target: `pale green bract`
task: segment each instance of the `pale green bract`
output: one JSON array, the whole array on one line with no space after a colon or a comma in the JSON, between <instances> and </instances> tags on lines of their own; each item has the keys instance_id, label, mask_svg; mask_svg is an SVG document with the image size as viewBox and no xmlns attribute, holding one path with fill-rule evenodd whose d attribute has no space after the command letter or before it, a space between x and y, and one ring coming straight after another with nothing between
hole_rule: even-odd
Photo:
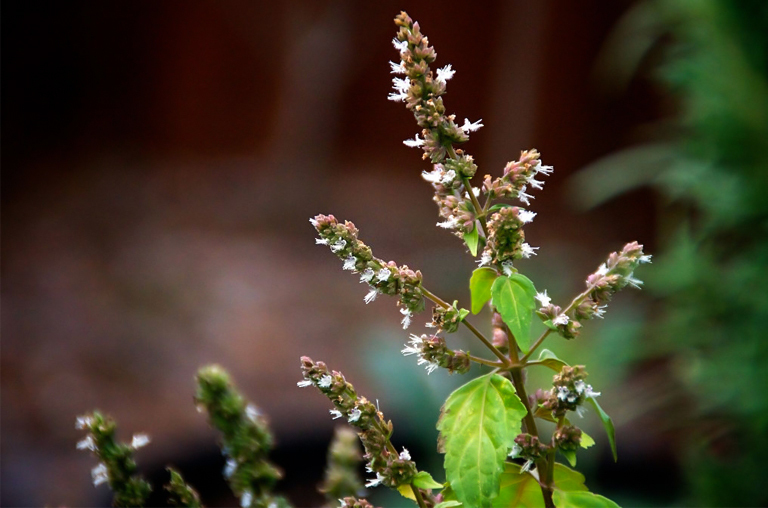
<instances>
[{"instance_id":1,"label":"pale green bract","mask_svg":"<svg viewBox=\"0 0 768 508\"><path fill-rule=\"evenodd\" d=\"M445 455L446 478L458 500L468 506L483 508L492 507L492 500L499 494L499 479L504 469L504 463L516 436L521 432L521 422L526 413L525 408L518 397L510 380L497 374L487 374L471 381L454 391L445 402L437 427L440 432L439 448Z\"/></svg>"}]
</instances>

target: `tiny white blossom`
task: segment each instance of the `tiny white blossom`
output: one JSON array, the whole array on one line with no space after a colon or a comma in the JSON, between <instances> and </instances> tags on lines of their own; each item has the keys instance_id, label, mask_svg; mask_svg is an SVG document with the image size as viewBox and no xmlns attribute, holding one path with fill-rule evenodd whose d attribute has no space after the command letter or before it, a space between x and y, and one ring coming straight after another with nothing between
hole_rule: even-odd
<instances>
[{"instance_id":1,"label":"tiny white blossom","mask_svg":"<svg viewBox=\"0 0 768 508\"><path fill-rule=\"evenodd\" d=\"M366 268L361 274L360 280L361 284L363 282L370 282L376 274L372 268Z\"/></svg>"},{"instance_id":2,"label":"tiny white blossom","mask_svg":"<svg viewBox=\"0 0 768 508\"><path fill-rule=\"evenodd\" d=\"M565 314L560 314L551 321L555 325L567 325L570 321L569 317Z\"/></svg>"},{"instance_id":3,"label":"tiny white blossom","mask_svg":"<svg viewBox=\"0 0 768 508\"><path fill-rule=\"evenodd\" d=\"M108 481L108 471L106 465L101 463L95 467L91 470L92 479L94 486L97 486Z\"/></svg>"},{"instance_id":4,"label":"tiny white blossom","mask_svg":"<svg viewBox=\"0 0 768 508\"><path fill-rule=\"evenodd\" d=\"M131 448L138 449L150 443L150 437L146 434L136 434L132 436Z\"/></svg>"},{"instance_id":5,"label":"tiny white blossom","mask_svg":"<svg viewBox=\"0 0 768 508\"><path fill-rule=\"evenodd\" d=\"M536 173L542 173L546 175L550 175L553 171L553 166L548 166L542 165L540 161L537 161L536 165L534 169Z\"/></svg>"},{"instance_id":6,"label":"tiny white blossom","mask_svg":"<svg viewBox=\"0 0 768 508\"><path fill-rule=\"evenodd\" d=\"M478 265L481 267L487 265L491 262L492 258L490 251L484 250L481 256L481 257L478 261Z\"/></svg>"},{"instance_id":7,"label":"tiny white blossom","mask_svg":"<svg viewBox=\"0 0 768 508\"><path fill-rule=\"evenodd\" d=\"M320 238L316 238L315 241L316 244L323 245L328 245L328 239Z\"/></svg>"},{"instance_id":8,"label":"tiny white blossom","mask_svg":"<svg viewBox=\"0 0 768 508\"><path fill-rule=\"evenodd\" d=\"M453 170L449 170L444 174L440 181L443 185L448 185L452 183L455 179L456 177L456 172Z\"/></svg>"},{"instance_id":9,"label":"tiny white blossom","mask_svg":"<svg viewBox=\"0 0 768 508\"><path fill-rule=\"evenodd\" d=\"M302 388L305 387L312 386L313 384L313 382L311 380L307 379L305 380L304 380L297 382L297 386Z\"/></svg>"},{"instance_id":10,"label":"tiny white blossom","mask_svg":"<svg viewBox=\"0 0 768 508\"><path fill-rule=\"evenodd\" d=\"M91 426L93 422L93 419L89 416L80 416L75 419L77 420L76 421L75 428L81 430Z\"/></svg>"},{"instance_id":11,"label":"tiny white blossom","mask_svg":"<svg viewBox=\"0 0 768 508\"><path fill-rule=\"evenodd\" d=\"M422 337L411 333L410 338L410 345L406 344L400 352L405 356L416 354L421 354L421 352L423 341Z\"/></svg>"},{"instance_id":12,"label":"tiny white blossom","mask_svg":"<svg viewBox=\"0 0 768 508\"><path fill-rule=\"evenodd\" d=\"M406 448L403 448L403 451L399 454L399 458L402 460L411 460L411 456L409 452Z\"/></svg>"},{"instance_id":13,"label":"tiny white blossom","mask_svg":"<svg viewBox=\"0 0 768 508\"><path fill-rule=\"evenodd\" d=\"M345 248L347 244L346 240L340 238L330 246L331 251L335 253L340 251L344 249Z\"/></svg>"},{"instance_id":14,"label":"tiny white blossom","mask_svg":"<svg viewBox=\"0 0 768 508\"><path fill-rule=\"evenodd\" d=\"M451 63L446 66L437 70L437 75L435 81L439 82L444 83L449 80L453 77L456 71L452 69Z\"/></svg>"},{"instance_id":15,"label":"tiny white blossom","mask_svg":"<svg viewBox=\"0 0 768 508\"><path fill-rule=\"evenodd\" d=\"M329 410L329 412L333 417L334 420L342 417L343 415L339 410L333 409L331 410Z\"/></svg>"},{"instance_id":16,"label":"tiny white blossom","mask_svg":"<svg viewBox=\"0 0 768 508\"><path fill-rule=\"evenodd\" d=\"M392 43L395 48L396 49L400 52L402 53L408 50L408 41L400 41L396 38L393 38Z\"/></svg>"},{"instance_id":17,"label":"tiny white blossom","mask_svg":"<svg viewBox=\"0 0 768 508\"><path fill-rule=\"evenodd\" d=\"M478 130L485 125L481 123L482 119L475 122L470 122L466 117L464 123L461 128L465 133L474 132Z\"/></svg>"},{"instance_id":18,"label":"tiny white blossom","mask_svg":"<svg viewBox=\"0 0 768 508\"><path fill-rule=\"evenodd\" d=\"M444 172L441 165L435 165L432 172L422 171L422 178L427 181L431 183L438 183L443 178Z\"/></svg>"},{"instance_id":19,"label":"tiny white blossom","mask_svg":"<svg viewBox=\"0 0 768 508\"><path fill-rule=\"evenodd\" d=\"M640 289L643 283L644 282L636 278L631 274L626 278L627 283L631 286L635 288Z\"/></svg>"},{"instance_id":20,"label":"tiny white blossom","mask_svg":"<svg viewBox=\"0 0 768 508\"><path fill-rule=\"evenodd\" d=\"M403 92L391 92L388 96L388 100L391 100L397 102L403 102L407 100L408 96L406 92L402 91Z\"/></svg>"},{"instance_id":21,"label":"tiny white blossom","mask_svg":"<svg viewBox=\"0 0 768 508\"><path fill-rule=\"evenodd\" d=\"M378 290L376 289L371 289L373 290L369 291L364 298L364 303L368 304L375 300L378 294Z\"/></svg>"},{"instance_id":22,"label":"tiny white blossom","mask_svg":"<svg viewBox=\"0 0 768 508\"><path fill-rule=\"evenodd\" d=\"M385 478L384 476L377 472L376 474L376 478L368 480L365 485L366 488L374 487L380 485Z\"/></svg>"},{"instance_id":23,"label":"tiny white blossom","mask_svg":"<svg viewBox=\"0 0 768 508\"><path fill-rule=\"evenodd\" d=\"M520 472L522 473L531 471L534 467L534 462L532 459L528 459L523 465L521 468Z\"/></svg>"},{"instance_id":24,"label":"tiny white blossom","mask_svg":"<svg viewBox=\"0 0 768 508\"><path fill-rule=\"evenodd\" d=\"M389 268L384 267L380 269L377 273L376 277L378 282L384 282L388 280L391 276L391 272Z\"/></svg>"},{"instance_id":25,"label":"tiny white blossom","mask_svg":"<svg viewBox=\"0 0 768 508\"><path fill-rule=\"evenodd\" d=\"M354 271L355 269L356 264L357 260L354 256L350 255L349 257L345 259L343 266L343 269L346 270Z\"/></svg>"},{"instance_id":26,"label":"tiny white blossom","mask_svg":"<svg viewBox=\"0 0 768 508\"><path fill-rule=\"evenodd\" d=\"M242 495L240 499L241 507L244 508L249 508L251 505L253 499L253 495L250 490L246 490Z\"/></svg>"},{"instance_id":27,"label":"tiny white blossom","mask_svg":"<svg viewBox=\"0 0 768 508\"><path fill-rule=\"evenodd\" d=\"M542 307L550 306L551 302L551 298L547 295L547 291L545 289L543 293L539 292L536 294L535 298L538 300Z\"/></svg>"},{"instance_id":28,"label":"tiny white blossom","mask_svg":"<svg viewBox=\"0 0 768 508\"><path fill-rule=\"evenodd\" d=\"M595 273L600 276L603 276L607 274L608 273L608 269L606 264L604 263L602 263L599 267Z\"/></svg>"},{"instance_id":29,"label":"tiny white blossom","mask_svg":"<svg viewBox=\"0 0 768 508\"><path fill-rule=\"evenodd\" d=\"M518 213L518 216L520 220L523 224L526 224L532 222L537 213L529 211L529 210L520 209Z\"/></svg>"},{"instance_id":30,"label":"tiny white blossom","mask_svg":"<svg viewBox=\"0 0 768 508\"><path fill-rule=\"evenodd\" d=\"M315 218L310 218L309 221L313 227L317 228L317 227L319 223Z\"/></svg>"},{"instance_id":31,"label":"tiny white blossom","mask_svg":"<svg viewBox=\"0 0 768 508\"><path fill-rule=\"evenodd\" d=\"M323 388L328 388L331 386L333 379L331 375L325 374L320 379L318 383L318 387Z\"/></svg>"},{"instance_id":32,"label":"tiny white blossom","mask_svg":"<svg viewBox=\"0 0 768 508\"><path fill-rule=\"evenodd\" d=\"M567 387L563 386L558 386L557 389L558 393L557 394L557 398L562 401L565 401L570 393L569 389Z\"/></svg>"},{"instance_id":33,"label":"tiny white blossom","mask_svg":"<svg viewBox=\"0 0 768 508\"><path fill-rule=\"evenodd\" d=\"M594 311L594 316L598 318L603 318L606 311L607 305L601 305L603 306L598 306Z\"/></svg>"},{"instance_id":34,"label":"tiny white blossom","mask_svg":"<svg viewBox=\"0 0 768 508\"><path fill-rule=\"evenodd\" d=\"M393 88L398 92L403 93L408 91L411 86L411 82L408 77L402 78L394 77L392 81L393 81Z\"/></svg>"},{"instance_id":35,"label":"tiny white blossom","mask_svg":"<svg viewBox=\"0 0 768 508\"><path fill-rule=\"evenodd\" d=\"M523 243L521 246L521 253L523 257L524 258L528 258L532 256L533 255L537 255L535 251L539 249L539 247L532 247L527 243Z\"/></svg>"},{"instance_id":36,"label":"tiny white blossom","mask_svg":"<svg viewBox=\"0 0 768 508\"><path fill-rule=\"evenodd\" d=\"M96 447L95 443L92 437L90 435L80 441L76 445L77 450L86 450L95 451Z\"/></svg>"},{"instance_id":37,"label":"tiny white blossom","mask_svg":"<svg viewBox=\"0 0 768 508\"><path fill-rule=\"evenodd\" d=\"M523 186L518 192L517 198L526 205L530 205L530 200L535 198L532 195L525 192L527 188L526 186Z\"/></svg>"},{"instance_id":38,"label":"tiny white blossom","mask_svg":"<svg viewBox=\"0 0 768 508\"><path fill-rule=\"evenodd\" d=\"M587 385L584 391L584 396L588 398L593 398L597 397L601 395L601 392L597 392L593 391L593 389L591 385Z\"/></svg>"},{"instance_id":39,"label":"tiny white blossom","mask_svg":"<svg viewBox=\"0 0 768 508\"><path fill-rule=\"evenodd\" d=\"M391 73L394 74L402 74L406 73L406 69L404 63L405 62L399 61L401 62L397 63L391 61L389 62L391 69Z\"/></svg>"},{"instance_id":40,"label":"tiny white blossom","mask_svg":"<svg viewBox=\"0 0 768 508\"><path fill-rule=\"evenodd\" d=\"M422 357L417 361L417 365L420 365L427 364L425 368L429 376L429 374L430 374L439 368L439 366L437 363L431 362Z\"/></svg>"},{"instance_id":41,"label":"tiny white blossom","mask_svg":"<svg viewBox=\"0 0 768 508\"><path fill-rule=\"evenodd\" d=\"M416 134L414 138L415 139L408 139L403 141L403 145L404 144L409 147L419 147L424 145L424 139L420 138L418 134Z\"/></svg>"},{"instance_id":42,"label":"tiny white blossom","mask_svg":"<svg viewBox=\"0 0 768 508\"><path fill-rule=\"evenodd\" d=\"M245 409L246 415L252 422L256 423L258 418L261 414L260 410L252 404L248 404Z\"/></svg>"},{"instance_id":43,"label":"tiny white blossom","mask_svg":"<svg viewBox=\"0 0 768 508\"><path fill-rule=\"evenodd\" d=\"M515 443L510 451L508 455L509 458L518 458L521 452L522 452L522 448L517 444Z\"/></svg>"},{"instance_id":44,"label":"tiny white blossom","mask_svg":"<svg viewBox=\"0 0 768 508\"><path fill-rule=\"evenodd\" d=\"M639 263L651 263L651 259L652 255L644 255L639 258Z\"/></svg>"},{"instance_id":45,"label":"tiny white blossom","mask_svg":"<svg viewBox=\"0 0 768 508\"><path fill-rule=\"evenodd\" d=\"M508 277L512 275L512 272L513 264L511 261L507 260L508 261L504 261L501 265L503 274Z\"/></svg>"},{"instance_id":46,"label":"tiny white blossom","mask_svg":"<svg viewBox=\"0 0 768 508\"><path fill-rule=\"evenodd\" d=\"M348 419L349 423L353 423L358 421L362 414L362 413L359 408L355 408L350 411Z\"/></svg>"},{"instance_id":47,"label":"tiny white blossom","mask_svg":"<svg viewBox=\"0 0 768 508\"><path fill-rule=\"evenodd\" d=\"M587 411L586 407L580 405L576 407L576 412L579 417L583 419L584 415Z\"/></svg>"},{"instance_id":48,"label":"tiny white blossom","mask_svg":"<svg viewBox=\"0 0 768 508\"><path fill-rule=\"evenodd\" d=\"M223 476L226 478L230 478L234 473L237 467L237 463L234 459L230 458L226 460L226 462L225 466L223 470Z\"/></svg>"},{"instance_id":49,"label":"tiny white blossom","mask_svg":"<svg viewBox=\"0 0 768 508\"><path fill-rule=\"evenodd\" d=\"M533 174L526 179L526 183L532 187L533 188L538 190L542 190L544 185L544 182L535 179L535 174Z\"/></svg>"},{"instance_id":50,"label":"tiny white blossom","mask_svg":"<svg viewBox=\"0 0 768 508\"><path fill-rule=\"evenodd\" d=\"M437 223L436 225L443 228L448 229L453 229L457 227L458 225L458 219L454 216L449 217L449 218L442 222Z\"/></svg>"},{"instance_id":51,"label":"tiny white blossom","mask_svg":"<svg viewBox=\"0 0 768 508\"><path fill-rule=\"evenodd\" d=\"M403 324L403 329L407 329L410 325L411 324L412 312L409 310L405 308L401 308L400 311L403 316L404 316L402 320L401 321L402 326Z\"/></svg>"}]
</instances>

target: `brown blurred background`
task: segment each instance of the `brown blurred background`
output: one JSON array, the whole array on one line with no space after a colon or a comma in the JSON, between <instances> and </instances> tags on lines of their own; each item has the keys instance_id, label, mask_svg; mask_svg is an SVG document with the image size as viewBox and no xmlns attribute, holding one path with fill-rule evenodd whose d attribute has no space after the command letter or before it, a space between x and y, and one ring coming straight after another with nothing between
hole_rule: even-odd
<instances>
[{"instance_id":1,"label":"brown blurred background","mask_svg":"<svg viewBox=\"0 0 768 508\"><path fill-rule=\"evenodd\" d=\"M541 253L522 267L561 301L569 297L609 252L634 239L654 250L654 205L650 192L633 192L589 212L577 207L569 177L579 168L642 137L637 126L657 117L661 105L650 85L639 80L621 97L602 95L593 78L594 64L611 28L632 2L292 1L283 2L229 1L4 2L2 16L2 500L4 506L108 505L107 488L91 486L89 471L95 459L75 450L74 417L96 407L114 416L125 439L133 432L149 432L154 442L136 455L159 491L165 464L177 464L209 505L232 503L218 474L223 464L214 434L192 404L193 376L202 364L217 362L228 368L244 392L270 416L280 448L275 457L288 474L281 488L299 507L320 502L313 490L319 479L332 425L322 396L296 387L303 353L342 371L395 421L395 437L411 446L422 463L439 464L433 440L416 441L415 434L434 427L441 396L458 381L438 372L429 377L398 350L407 339L392 301L363 305L364 290L325 248L315 246L308 217L324 212L354 221L378 256L423 270L430 287L446 298L468 302L467 278L475 265L455 237L434 227L437 217L429 187L418 175L429 166L401 142L417 131L403 104L388 102L394 14L406 8L437 48L439 66L451 63L457 71L445 100L449 111L486 124L467 145L484 173L496 174L523 149L535 147L556 170L530 207L539 214L526 237ZM608 466L605 445L587 465L589 485L598 488L620 480L615 468L640 463L673 469L664 439L621 430L644 409L611 407L632 389L616 387L604 404L614 411L626 456L624 466ZM589 370L607 386L620 381L609 368ZM618 308L640 298L628 293ZM413 415L413 407L429 407L427 414Z\"/></svg>"}]
</instances>

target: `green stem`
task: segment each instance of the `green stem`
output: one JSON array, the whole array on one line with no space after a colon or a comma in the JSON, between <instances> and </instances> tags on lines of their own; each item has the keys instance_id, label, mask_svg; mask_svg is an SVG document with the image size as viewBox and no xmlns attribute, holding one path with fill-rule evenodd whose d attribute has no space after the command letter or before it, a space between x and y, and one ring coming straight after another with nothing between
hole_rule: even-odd
<instances>
[{"instance_id":1,"label":"green stem","mask_svg":"<svg viewBox=\"0 0 768 508\"><path fill-rule=\"evenodd\" d=\"M508 366L510 363L508 358L502 353L480 332L470 323L465 318L462 322L492 353L500 359L504 366ZM450 305L432 293L422 286L420 286L425 297L441 307L449 309Z\"/></svg>"},{"instance_id":2,"label":"green stem","mask_svg":"<svg viewBox=\"0 0 768 508\"><path fill-rule=\"evenodd\" d=\"M480 364L496 368L502 368L506 366L500 363L501 362L496 362L473 356L474 355L468 355L468 356L470 360Z\"/></svg>"},{"instance_id":3,"label":"green stem","mask_svg":"<svg viewBox=\"0 0 768 508\"><path fill-rule=\"evenodd\" d=\"M420 491L419 488L412 484L411 483L411 487L417 502L418 506L421 508L426 508L426 504Z\"/></svg>"}]
</instances>

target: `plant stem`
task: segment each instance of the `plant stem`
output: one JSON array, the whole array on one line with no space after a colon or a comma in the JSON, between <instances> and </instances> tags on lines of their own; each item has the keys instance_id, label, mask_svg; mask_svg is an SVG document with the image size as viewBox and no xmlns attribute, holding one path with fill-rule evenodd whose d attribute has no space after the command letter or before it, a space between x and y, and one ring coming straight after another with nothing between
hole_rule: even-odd
<instances>
[{"instance_id":1,"label":"plant stem","mask_svg":"<svg viewBox=\"0 0 768 508\"><path fill-rule=\"evenodd\" d=\"M419 488L412 484L411 483L411 487L417 502L420 508L426 508L426 505L424 500L419 489Z\"/></svg>"},{"instance_id":2,"label":"plant stem","mask_svg":"<svg viewBox=\"0 0 768 508\"><path fill-rule=\"evenodd\" d=\"M501 368L506 367L503 365L499 362L495 362L478 357L471 355L467 355L471 361L484 365L496 368Z\"/></svg>"},{"instance_id":3,"label":"plant stem","mask_svg":"<svg viewBox=\"0 0 768 508\"><path fill-rule=\"evenodd\" d=\"M500 359L504 366L508 366L510 363L508 358L502 353L480 332L470 323L465 319L461 322L496 356ZM423 286L420 286L425 297L432 301L436 304L444 308L449 308L450 305L432 293Z\"/></svg>"}]
</instances>

